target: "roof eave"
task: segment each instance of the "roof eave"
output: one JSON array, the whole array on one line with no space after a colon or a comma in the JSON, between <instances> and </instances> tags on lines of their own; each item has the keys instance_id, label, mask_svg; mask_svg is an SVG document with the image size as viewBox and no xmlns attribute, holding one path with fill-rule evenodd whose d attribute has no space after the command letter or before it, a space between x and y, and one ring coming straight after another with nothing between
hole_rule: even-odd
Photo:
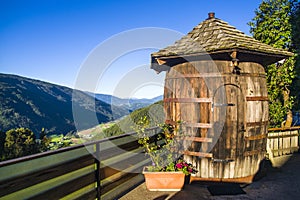
<instances>
[{"instance_id":1,"label":"roof eave","mask_svg":"<svg viewBox=\"0 0 300 200\"><path fill-rule=\"evenodd\" d=\"M264 52L246 49L238 48L232 48L230 49L222 49L214 50L207 52L194 53L190 54L176 55L158 55L155 53L151 55L152 60L151 64L151 68L158 72L158 73L162 71L167 71L171 67L181 62L186 62L198 60L212 60L217 59L230 61L231 59L229 55L235 50L238 54L237 58L238 58L240 62L255 62L259 63L264 66L270 65L271 64L287 58L294 55L293 53L286 51L281 51L280 53L268 52ZM220 56L225 55L226 56Z\"/></svg>"}]
</instances>

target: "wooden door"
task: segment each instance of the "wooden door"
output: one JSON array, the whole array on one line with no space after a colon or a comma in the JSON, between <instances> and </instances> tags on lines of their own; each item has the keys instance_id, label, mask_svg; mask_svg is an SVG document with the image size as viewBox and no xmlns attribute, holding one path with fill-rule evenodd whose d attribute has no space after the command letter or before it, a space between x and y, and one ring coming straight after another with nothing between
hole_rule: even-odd
<instances>
[{"instance_id":1,"label":"wooden door","mask_svg":"<svg viewBox=\"0 0 300 200\"><path fill-rule=\"evenodd\" d=\"M245 101L242 93L240 88L236 85L232 84L226 84L216 90L213 101L213 120L214 122L213 135L215 143L213 149L212 147L213 159L217 162L229 162L236 159L236 157L243 155L244 144L243 139L243 133L245 129L244 124L245 118L244 109Z\"/></svg>"}]
</instances>

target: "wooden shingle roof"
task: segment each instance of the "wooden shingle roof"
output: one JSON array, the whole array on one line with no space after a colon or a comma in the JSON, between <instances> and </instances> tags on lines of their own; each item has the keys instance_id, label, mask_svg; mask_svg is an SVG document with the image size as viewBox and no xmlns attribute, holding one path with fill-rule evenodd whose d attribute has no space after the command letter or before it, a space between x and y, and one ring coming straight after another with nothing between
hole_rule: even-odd
<instances>
[{"instance_id":1,"label":"wooden shingle roof","mask_svg":"<svg viewBox=\"0 0 300 200\"><path fill-rule=\"evenodd\" d=\"M158 59L164 60L177 57L184 56L195 56L203 54L207 54L212 55L212 54L229 53L235 50L240 53L249 55L253 54L256 60L257 60L263 64L270 64L277 61L282 59L293 55L293 54L285 50L272 47L272 46L265 44L249 36L238 30L234 27L223 21L214 17L214 14L210 13L210 17L195 27L188 34L184 36L174 44L151 54L152 58L152 62ZM245 55L241 56L245 58Z\"/></svg>"}]
</instances>

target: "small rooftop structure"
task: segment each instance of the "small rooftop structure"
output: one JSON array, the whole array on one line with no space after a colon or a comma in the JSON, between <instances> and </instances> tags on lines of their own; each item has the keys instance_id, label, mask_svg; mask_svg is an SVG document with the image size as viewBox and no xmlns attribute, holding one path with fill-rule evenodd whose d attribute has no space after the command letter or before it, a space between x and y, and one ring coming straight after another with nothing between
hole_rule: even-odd
<instances>
[{"instance_id":1,"label":"small rooftop structure","mask_svg":"<svg viewBox=\"0 0 300 200\"><path fill-rule=\"evenodd\" d=\"M289 52L260 42L236 29L220 19L215 18L214 13L209 13L209 17L198 25L190 32L172 45L152 54L151 68L158 72L166 71L164 91L164 108L167 123L174 124L178 121L182 122L180 139L183 144L182 152L187 160L197 167L198 172L190 180L221 181L251 183L259 168L260 162L264 159L266 150L266 141L268 130L268 93L266 81L266 74L264 66L276 62L293 55Z\"/></svg>"}]
</instances>

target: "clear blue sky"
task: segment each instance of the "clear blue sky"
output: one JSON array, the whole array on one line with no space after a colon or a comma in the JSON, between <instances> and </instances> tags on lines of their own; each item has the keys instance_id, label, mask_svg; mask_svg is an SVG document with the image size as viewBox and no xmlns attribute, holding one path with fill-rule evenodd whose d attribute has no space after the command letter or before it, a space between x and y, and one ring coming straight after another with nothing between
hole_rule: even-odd
<instances>
[{"instance_id":1,"label":"clear blue sky","mask_svg":"<svg viewBox=\"0 0 300 200\"><path fill-rule=\"evenodd\" d=\"M20 75L66 86L73 88L82 63L96 46L114 35L131 29L147 27L158 27L171 29L186 34L195 26L207 18L207 12L215 12L217 17L227 22L249 35L249 28L247 24L254 16L254 11L260 5L261 0L168 0L142 0L120 1L114 0L110 1L92 0L2 0L0 5L0 72ZM120 78L132 61L136 55L140 62L133 65L150 62L150 50L133 54L123 61L127 63L114 62L115 67L123 70L114 70L112 74L107 74L106 79L100 80L96 92L113 94L114 84L109 84L109 78L116 84ZM162 90L158 88L158 93L141 91L135 94L136 97L148 97L158 95Z\"/></svg>"}]
</instances>

